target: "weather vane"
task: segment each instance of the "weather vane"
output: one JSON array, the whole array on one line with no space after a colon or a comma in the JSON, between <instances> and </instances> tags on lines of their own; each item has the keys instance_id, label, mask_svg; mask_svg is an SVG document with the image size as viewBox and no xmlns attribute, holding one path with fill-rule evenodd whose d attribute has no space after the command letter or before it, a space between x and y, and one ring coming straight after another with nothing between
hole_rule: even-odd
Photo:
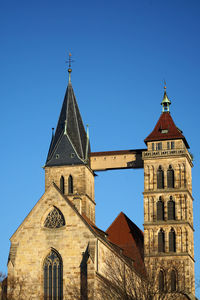
<instances>
[{"instance_id":1,"label":"weather vane","mask_svg":"<svg viewBox=\"0 0 200 300\"><path fill-rule=\"evenodd\" d=\"M164 89L166 92L166 81L164 79Z\"/></svg>"}]
</instances>

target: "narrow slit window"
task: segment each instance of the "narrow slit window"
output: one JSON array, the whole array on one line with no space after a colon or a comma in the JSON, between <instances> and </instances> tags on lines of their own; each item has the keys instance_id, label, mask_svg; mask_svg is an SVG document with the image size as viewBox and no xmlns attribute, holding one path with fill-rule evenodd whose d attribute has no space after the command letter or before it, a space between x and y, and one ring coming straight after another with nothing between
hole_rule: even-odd
<instances>
[{"instance_id":1,"label":"narrow slit window","mask_svg":"<svg viewBox=\"0 0 200 300\"><path fill-rule=\"evenodd\" d=\"M170 201L169 199L167 206L168 206L168 220L175 220L175 203L172 198L173 197L170 197Z\"/></svg>"},{"instance_id":2,"label":"narrow slit window","mask_svg":"<svg viewBox=\"0 0 200 300\"><path fill-rule=\"evenodd\" d=\"M161 229L158 234L158 252L165 252L165 234L163 230Z\"/></svg>"},{"instance_id":3,"label":"narrow slit window","mask_svg":"<svg viewBox=\"0 0 200 300\"><path fill-rule=\"evenodd\" d=\"M157 220L164 220L164 202L163 202L161 197L159 197L159 201L157 203Z\"/></svg>"},{"instance_id":4,"label":"narrow slit window","mask_svg":"<svg viewBox=\"0 0 200 300\"><path fill-rule=\"evenodd\" d=\"M172 252L176 252L176 235L174 230L172 228L171 231L169 233L169 251Z\"/></svg>"},{"instance_id":5,"label":"narrow slit window","mask_svg":"<svg viewBox=\"0 0 200 300\"><path fill-rule=\"evenodd\" d=\"M159 286L159 290L160 292L164 292L164 272L161 270L160 269L159 276L159 284L158 282Z\"/></svg>"},{"instance_id":6,"label":"narrow slit window","mask_svg":"<svg viewBox=\"0 0 200 300\"><path fill-rule=\"evenodd\" d=\"M171 165L170 165L167 171L167 187L170 188L174 188L174 171Z\"/></svg>"},{"instance_id":7,"label":"narrow slit window","mask_svg":"<svg viewBox=\"0 0 200 300\"><path fill-rule=\"evenodd\" d=\"M60 189L63 194L65 193L65 181L63 176L61 176L60 181Z\"/></svg>"},{"instance_id":8,"label":"narrow slit window","mask_svg":"<svg viewBox=\"0 0 200 300\"><path fill-rule=\"evenodd\" d=\"M171 273L171 277L170 275L171 279L171 292L175 292L177 289L177 285L176 274L175 270L172 270Z\"/></svg>"},{"instance_id":9,"label":"narrow slit window","mask_svg":"<svg viewBox=\"0 0 200 300\"><path fill-rule=\"evenodd\" d=\"M68 178L68 192L69 194L73 194L73 177L70 175Z\"/></svg>"},{"instance_id":10,"label":"narrow slit window","mask_svg":"<svg viewBox=\"0 0 200 300\"><path fill-rule=\"evenodd\" d=\"M160 165L157 171L157 188L159 189L163 189L164 187L164 173Z\"/></svg>"}]
</instances>

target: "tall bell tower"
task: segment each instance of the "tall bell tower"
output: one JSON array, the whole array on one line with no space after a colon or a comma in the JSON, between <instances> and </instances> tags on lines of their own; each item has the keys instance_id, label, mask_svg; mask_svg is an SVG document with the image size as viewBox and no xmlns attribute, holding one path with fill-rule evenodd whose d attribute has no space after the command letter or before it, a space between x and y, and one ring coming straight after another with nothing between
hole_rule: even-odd
<instances>
[{"instance_id":1,"label":"tall bell tower","mask_svg":"<svg viewBox=\"0 0 200 300\"><path fill-rule=\"evenodd\" d=\"M162 107L162 113L155 127L145 140L148 150L143 152L144 172L144 258L147 269L155 272L158 280L158 288L160 292L180 292L194 295L195 291L194 282L194 266L193 213L192 180L191 172L192 165L192 158L188 150L189 146L182 132L175 124L170 113L170 106L171 102L168 97L166 91L166 87L164 87L164 95L161 103Z\"/></svg>"},{"instance_id":2,"label":"tall bell tower","mask_svg":"<svg viewBox=\"0 0 200 300\"><path fill-rule=\"evenodd\" d=\"M69 66L68 70L69 78L67 89L63 102L55 133L52 133L52 138L49 149L46 162L44 167L45 171L45 192L53 182L60 190L74 205L81 215L85 216L95 224L95 210L94 187L94 173L90 166L89 153L90 155L90 145L88 133L86 133L71 82L71 54L69 57Z\"/></svg>"}]
</instances>

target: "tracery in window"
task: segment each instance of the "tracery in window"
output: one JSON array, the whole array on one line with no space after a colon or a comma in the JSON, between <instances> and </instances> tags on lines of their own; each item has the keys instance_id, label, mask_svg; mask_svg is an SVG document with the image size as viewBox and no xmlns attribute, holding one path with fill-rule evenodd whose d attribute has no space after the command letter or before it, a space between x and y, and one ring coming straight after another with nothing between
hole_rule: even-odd
<instances>
[{"instance_id":1,"label":"tracery in window","mask_svg":"<svg viewBox=\"0 0 200 300\"><path fill-rule=\"evenodd\" d=\"M51 250L49 254L47 256L44 262L43 268L44 284L44 300L50 300L48 299L55 300L62 300L63 298L63 275L62 260L60 256L56 251L52 250Z\"/></svg>"},{"instance_id":2,"label":"tracery in window","mask_svg":"<svg viewBox=\"0 0 200 300\"><path fill-rule=\"evenodd\" d=\"M51 228L57 228L61 227L65 225L65 220L63 215L60 210L55 207L49 212L49 213L44 223L44 227Z\"/></svg>"},{"instance_id":3,"label":"tracery in window","mask_svg":"<svg viewBox=\"0 0 200 300\"><path fill-rule=\"evenodd\" d=\"M157 188L159 189L163 189L164 187L164 173L161 166L160 165L157 171Z\"/></svg>"}]
</instances>

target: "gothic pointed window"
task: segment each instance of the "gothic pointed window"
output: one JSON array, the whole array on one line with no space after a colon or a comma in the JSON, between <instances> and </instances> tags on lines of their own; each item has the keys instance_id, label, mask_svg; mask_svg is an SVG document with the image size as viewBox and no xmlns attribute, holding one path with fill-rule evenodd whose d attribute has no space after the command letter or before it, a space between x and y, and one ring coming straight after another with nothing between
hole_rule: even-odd
<instances>
[{"instance_id":1,"label":"gothic pointed window","mask_svg":"<svg viewBox=\"0 0 200 300\"><path fill-rule=\"evenodd\" d=\"M69 194L73 194L73 177L70 175L68 178L68 192Z\"/></svg>"},{"instance_id":2,"label":"gothic pointed window","mask_svg":"<svg viewBox=\"0 0 200 300\"><path fill-rule=\"evenodd\" d=\"M174 171L171 165L170 165L167 171L167 187L170 188L174 188Z\"/></svg>"},{"instance_id":3,"label":"gothic pointed window","mask_svg":"<svg viewBox=\"0 0 200 300\"><path fill-rule=\"evenodd\" d=\"M176 252L176 235L173 229L171 229L169 233L169 251L172 252Z\"/></svg>"},{"instance_id":4,"label":"gothic pointed window","mask_svg":"<svg viewBox=\"0 0 200 300\"><path fill-rule=\"evenodd\" d=\"M159 273L158 279L159 283L158 281L159 287L159 292L164 292L164 273L161 269Z\"/></svg>"},{"instance_id":5,"label":"gothic pointed window","mask_svg":"<svg viewBox=\"0 0 200 300\"><path fill-rule=\"evenodd\" d=\"M60 256L56 251L52 250L51 250L49 254L47 256L44 262L43 268L44 288L44 300L50 300L48 299L55 300L62 300L63 298L63 282L62 260Z\"/></svg>"},{"instance_id":6,"label":"gothic pointed window","mask_svg":"<svg viewBox=\"0 0 200 300\"><path fill-rule=\"evenodd\" d=\"M159 197L159 201L157 203L157 220L164 220L164 204L161 197Z\"/></svg>"},{"instance_id":7,"label":"gothic pointed window","mask_svg":"<svg viewBox=\"0 0 200 300\"><path fill-rule=\"evenodd\" d=\"M168 207L168 220L175 220L175 202L173 200L171 196L170 195L170 200L169 200L167 205Z\"/></svg>"},{"instance_id":8,"label":"gothic pointed window","mask_svg":"<svg viewBox=\"0 0 200 300\"><path fill-rule=\"evenodd\" d=\"M59 228L65 225L65 221L64 217L62 213L58 208L54 207L53 208L49 213L46 218L44 223L44 227L53 229L55 228Z\"/></svg>"},{"instance_id":9,"label":"gothic pointed window","mask_svg":"<svg viewBox=\"0 0 200 300\"><path fill-rule=\"evenodd\" d=\"M164 173L161 166L160 165L157 171L157 188L159 189L163 189L164 187Z\"/></svg>"},{"instance_id":10,"label":"gothic pointed window","mask_svg":"<svg viewBox=\"0 0 200 300\"><path fill-rule=\"evenodd\" d=\"M63 194L65 193L65 185L64 178L65 177L61 176L60 181L60 189Z\"/></svg>"},{"instance_id":11,"label":"gothic pointed window","mask_svg":"<svg viewBox=\"0 0 200 300\"><path fill-rule=\"evenodd\" d=\"M163 230L161 229L158 234L158 252L165 252L165 234Z\"/></svg>"},{"instance_id":12,"label":"gothic pointed window","mask_svg":"<svg viewBox=\"0 0 200 300\"><path fill-rule=\"evenodd\" d=\"M172 270L170 275L170 279L171 283L170 281L171 285L171 292L175 292L177 289L177 285L176 274L175 270Z\"/></svg>"}]
</instances>

